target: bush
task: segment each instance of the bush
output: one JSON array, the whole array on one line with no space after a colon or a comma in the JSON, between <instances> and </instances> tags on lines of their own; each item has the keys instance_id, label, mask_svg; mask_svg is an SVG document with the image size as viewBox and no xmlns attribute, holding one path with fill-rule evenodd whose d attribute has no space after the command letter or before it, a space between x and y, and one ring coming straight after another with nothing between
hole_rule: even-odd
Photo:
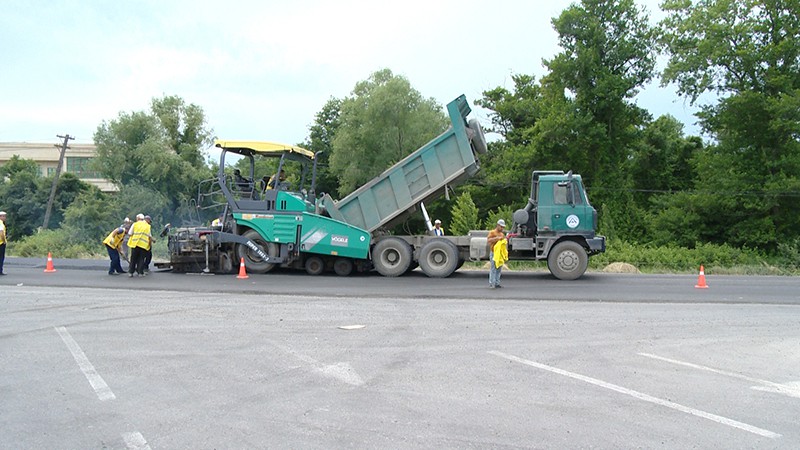
<instances>
[{"instance_id":1,"label":"bush","mask_svg":"<svg viewBox=\"0 0 800 450\"><path fill-rule=\"evenodd\" d=\"M89 241L77 239L76 232L65 228L53 230L44 230L34 235L26 237L19 241L13 241L9 243L9 255L21 257L46 257L48 253L52 253L53 257L72 259L88 259L107 258L107 251L102 243L102 239ZM154 231L156 242L153 246L153 260L169 261L169 252L167 246L167 237L161 237Z\"/></svg>"},{"instance_id":2,"label":"bush","mask_svg":"<svg viewBox=\"0 0 800 450\"><path fill-rule=\"evenodd\" d=\"M469 192L465 192L456 199L455 204L452 209L452 222L450 226L450 235L465 235L471 230L477 229L479 225L478 214L478 210Z\"/></svg>"},{"instance_id":3,"label":"bush","mask_svg":"<svg viewBox=\"0 0 800 450\"><path fill-rule=\"evenodd\" d=\"M92 242L82 241L78 239L71 233L64 229L58 229L54 230L43 230L36 234L28 236L17 242L9 242L9 253L15 256L28 257L46 257L47 253L52 253L54 257L63 258L90 258L105 254L105 252L100 242Z\"/></svg>"},{"instance_id":4,"label":"bush","mask_svg":"<svg viewBox=\"0 0 800 450\"><path fill-rule=\"evenodd\" d=\"M724 244L697 243L694 249L674 246L660 246L638 245L625 241L612 239L607 241L607 249L605 253L596 255L590 258L590 267L599 269L613 262L625 262L635 266L644 272L696 272L701 265L707 267L734 269L738 273L774 273L775 269L770 267L783 264L776 258L770 258L759 250L744 248L737 248Z\"/></svg>"},{"instance_id":5,"label":"bush","mask_svg":"<svg viewBox=\"0 0 800 450\"><path fill-rule=\"evenodd\" d=\"M782 263L786 266L794 270L800 269L800 238L796 238L789 242L778 244L778 253Z\"/></svg>"}]
</instances>

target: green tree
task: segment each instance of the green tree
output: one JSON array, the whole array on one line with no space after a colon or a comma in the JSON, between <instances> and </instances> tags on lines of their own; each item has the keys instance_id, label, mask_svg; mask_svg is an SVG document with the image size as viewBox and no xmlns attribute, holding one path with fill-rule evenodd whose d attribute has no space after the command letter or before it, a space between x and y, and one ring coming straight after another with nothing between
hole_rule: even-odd
<instances>
[{"instance_id":1,"label":"green tree","mask_svg":"<svg viewBox=\"0 0 800 450\"><path fill-rule=\"evenodd\" d=\"M205 162L203 151L211 142L213 132L207 128L206 120L202 108L194 104L188 104L181 98L177 96L164 96L166 97L151 100L151 111L158 119L166 134L168 147L172 149L185 161L195 168L202 168Z\"/></svg>"},{"instance_id":2,"label":"green tree","mask_svg":"<svg viewBox=\"0 0 800 450\"><path fill-rule=\"evenodd\" d=\"M194 197L197 183L213 176L202 155L202 151L211 144L211 132L206 128L204 116L201 108L193 104L187 105L180 97L168 96L151 102L151 112L120 113L117 119L103 122L95 132L94 139L97 146L97 154L93 161L93 168L120 187L137 184L163 196L169 201L167 210L178 213L188 207L188 200ZM165 221L176 216L166 213Z\"/></svg>"},{"instance_id":3,"label":"green tree","mask_svg":"<svg viewBox=\"0 0 800 450\"><path fill-rule=\"evenodd\" d=\"M93 185L92 187L78 194L70 205L65 209L62 227L73 238L85 243L97 243L98 252L103 250L98 244L115 226L119 226L124 216L117 211L112 200Z\"/></svg>"},{"instance_id":4,"label":"green tree","mask_svg":"<svg viewBox=\"0 0 800 450\"><path fill-rule=\"evenodd\" d=\"M515 209L513 205L505 205L495 210L490 211L484 223L483 229L490 229L495 228L497 223L499 219L503 219L507 224L506 231L510 231L513 223L513 213Z\"/></svg>"},{"instance_id":5,"label":"green tree","mask_svg":"<svg viewBox=\"0 0 800 450\"><path fill-rule=\"evenodd\" d=\"M483 92L483 98L477 101L478 105L493 111L490 115L491 124L489 131L499 134L504 140L489 143L490 151L481 157L482 172L470 183L476 187L471 191L474 200L486 211L508 204L523 204L529 195L531 174L534 169L551 169L564 167L562 165L550 166L548 161L543 161L534 144L536 125L541 117L543 105L542 89L533 76L515 73L512 77L514 84L512 92L502 86Z\"/></svg>"},{"instance_id":6,"label":"green tree","mask_svg":"<svg viewBox=\"0 0 800 450\"><path fill-rule=\"evenodd\" d=\"M331 169L329 163L334 152L333 140L341 123L340 119L342 103L341 99L331 97L316 115L314 122L310 127L309 137L301 146L318 154L317 192L336 193L339 189L338 179L335 172Z\"/></svg>"},{"instance_id":7,"label":"green tree","mask_svg":"<svg viewBox=\"0 0 800 450\"><path fill-rule=\"evenodd\" d=\"M536 143L548 161L561 158L569 162L572 169L581 173L597 204L609 203L616 222L628 220L627 207L632 200L628 190L630 183L624 168L632 147L638 138L638 129L649 120L649 115L631 101L641 87L653 77L655 64L655 47L654 32L648 24L648 15L631 0L584 0L567 8L552 22L564 51L544 63L551 71L542 81L545 91L545 111L536 134Z\"/></svg>"},{"instance_id":8,"label":"green tree","mask_svg":"<svg viewBox=\"0 0 800 450\"><path fill-rule=\"evenodd\" d=\"M460 195L456 200L452 210L452 220L449 229L449 235L466 235L470 230L479 229L478 209L473 201L468 191Z\"/></svg>"},{"instance_id":9,"label":"green tree","mask_svg":"<svg viewBox=\"0 0 800 450\"><path fill-rule=\"evenodd\" d=\"M669 14L661 23L660 41L669 52L670 58L662 79L663 83L675 82L681 94L696 102L706 93L718 95L715 103L701 105L700 124L717 141L698 158L698 170L705 175L696 188L706 190L696 202L703 203L702 226L715 239L741 246L748 245L775 250L779 240L800 237L800 217L795 213L800 207L800 63L800 14L800 0L754 0L743 2L724 0L704 0L695 2L667 0L662 7Z\"/></svg>"},{"instance_id":10,"label":"green tree","mask_svg":"<svg viewBox=\"0 0 800 450\"><path fill-rule=\"evenodd\" d=\"M0 198L3 198L3 209L9 213L9 225L13 229L12 234L18 238L32 234L42 226L46 206L52 184L52 177L45 178L40 176L38 166L34 161L24 159L14 156L0 170ZM66 173L59 178L51 216L51 223L61 223L63 219L65 210L81 192L91 189L91 186L78 179L74 174Z\"/></svg>"},{"instance_id":11,"label":"green tree","mask_svg":"<svg viewBox=\"0 0 800 450\"><path fill-rule=\"evenodd\" d=\"M342 101L338 127L332 141L333 151L330 160L330 168L339 178L339 195L344 196L371 179L445 130L448 122L441 107L432 99L426 99L417 91L413 89L406 78L394 75L388 68L372 74L368 80L357 83L351 95Z\"/></svg>"},{"instance_id":12,"label":"green tree","mask_svg":"<svg viewBox=\"0 0 800 450\"><path fill-rule=\"evenodd\" d=\"M4 172L4 176L0 178L0 196L3 200L3 208L9 215L7 225L9 229L8 233L16 238L32 234L43 222L45 203L40 203L34 200L41 184L41 178L38 174L38 168L34 162L14 156L9 162L0 169Z\"/></svg>"},{"instance_id":13,"label":"green tree","mask_svg":"<svg viewBox=\"0 0 800 450\"><path fill-rule=\"evenodd\" d=\"M693 189L697 175L692 161L696 153L703 148L702 140L698 137L686 137L683 132L683 124L673 117L668 115L660 117L646 126L642 133L640 141L634 144L627 169L632 177L632 183L635 193L636 204L648 207L650 198L659 194Z\"/></svg>"},{"instance_id":14,"label":"green tree","mask_svg":"<svg viewBox=\"0 0 800 450\"><path fill-rule=\"evenodd\" d=\"M649 114L633 103L634 95L654 76L655 50L654 34L644 10L637 8L632 0L584 0L569 7L553 20L553 26L558 34L562 52L544 62L549 72L538 84L532 76L518 75L514 77L514 92L499 88L485 92L481 104L494 111L491 128L505 137L507 141L491 145L492 155L485 166L487 172L486 179L491 189L503 191L503 180L508 184L505 191L511 191L502 203L523 202L529 192L531 171L535 169L572 170L582 175L593 202L598 205L607 204L608 209L619 229L637 235L642 234L643 220L639 213L633 214L630 176L626 170L633 148L640 139L640 129L650 121Z\"/></svg>"},{"instance_id":15,"label":"green tree","mask_svg":"<svg viewBox=\"0 0 800 450\"><path fill-rule=\"evenodd\" d=\"M35 178L39 175L39 169L38 165L35 161L22 158L18 155L13 155L4 165L0 166L0 186L8 179L12 179L16 176L25 173Z\"/></svg>"}]
</instances>

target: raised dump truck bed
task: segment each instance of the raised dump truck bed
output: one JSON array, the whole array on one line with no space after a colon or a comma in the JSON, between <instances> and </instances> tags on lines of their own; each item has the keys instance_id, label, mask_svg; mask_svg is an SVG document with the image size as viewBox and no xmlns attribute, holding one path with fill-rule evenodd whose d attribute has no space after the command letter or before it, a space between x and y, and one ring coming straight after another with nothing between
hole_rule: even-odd
<instances>
[{"instance_id":1,"label":"raised dump truck bed","mask_svg":"<svg viewBox=\"0 0 800 450\"><path fill-rule=\"evenodd\" d=\"M419 203L430 201L443 195L447 186L457 185L474 175L480 169L476 153L486 153L486 142L481 128L477 120L467 122L466 117L472 111L463 95L448 103L447 108L452 127L403 159L366 184L339 201L335 201L326 194L322 201L324 208L332 218L365 230L371 233L381 228L389 228L403 221L407 216L415 211Z\"/></svg>"}]
</instances>

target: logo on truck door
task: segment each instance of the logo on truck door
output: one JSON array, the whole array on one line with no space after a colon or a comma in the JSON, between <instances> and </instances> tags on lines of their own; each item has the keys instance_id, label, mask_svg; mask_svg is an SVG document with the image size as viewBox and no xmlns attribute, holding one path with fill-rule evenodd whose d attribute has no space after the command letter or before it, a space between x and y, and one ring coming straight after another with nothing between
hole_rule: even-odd
<instances>
[{"instance_id":1,"label":"logo on truck door","mask_svg":"<svg viewBox=\"0 0 800 450\"><path fill-rule=\"evenodd\" d=\"M348 238L347 236L337 235L331 235L331 245L340 246L344 246L344 247L348 246Z\"/></svg>"},{"instance_id":2,"label":"logo on truck door","mask_svg":"<svg viewBox=\"0 0 800 450\"><path fill-rule=\"evenodd\" d=\"M578 216L573 214L569 215L566 219L566 223L568 227L572 229L577 228L580 224L580 220Z\"/></svg>"}]
</instances>

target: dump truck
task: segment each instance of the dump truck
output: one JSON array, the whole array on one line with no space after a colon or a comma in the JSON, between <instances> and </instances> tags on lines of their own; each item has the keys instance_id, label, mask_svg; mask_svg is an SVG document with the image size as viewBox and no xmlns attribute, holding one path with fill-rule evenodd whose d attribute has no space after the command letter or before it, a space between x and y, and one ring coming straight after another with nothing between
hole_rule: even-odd
<instances>
[{"instance_id":1,"label":"dump truck","mask_svg":"<svg viewBox=\"0 0 800 450\"><path fill-rule=\"evenodd\" d=\"M488 149L479 121L466 118L472 111L463 94L446 105L451 124L447 130L342 199L334 200L329 193L316 193L317 154L299 147L265 142L216 140L215 146L221 150L218 176L198 188L198 206L221 208L219 225L175 228L169 235L170 267L175 271L231 272L242 262L250 273L266 273L277 267L300 269L315 275L329 270L344 276L356 271L376 271L384 276L400 276L418 267L429 277L448 277L467 261L479 261L488 259L487 231L477 230L462 236L435 236L424 205L444 195L448 190L475 175L480 169L479 158ZM516 211L508 240L510 260L546 260L551 273L559 279L577 279L586 271L589 256L605 250L605 237L595 235L597 212L590 204L580 176L558 171L533 171L530 197L526 206ZM419 211L424 215L429 233L414 235L393 235L388 231ZM249 160L250 173L233 177L225 172L225 160L233 156ZM270 178L256 179L256 158L277 158L276 169ZM293 172L294 186L280 177L287 171Z\"/></svg>"}]
</instances>

